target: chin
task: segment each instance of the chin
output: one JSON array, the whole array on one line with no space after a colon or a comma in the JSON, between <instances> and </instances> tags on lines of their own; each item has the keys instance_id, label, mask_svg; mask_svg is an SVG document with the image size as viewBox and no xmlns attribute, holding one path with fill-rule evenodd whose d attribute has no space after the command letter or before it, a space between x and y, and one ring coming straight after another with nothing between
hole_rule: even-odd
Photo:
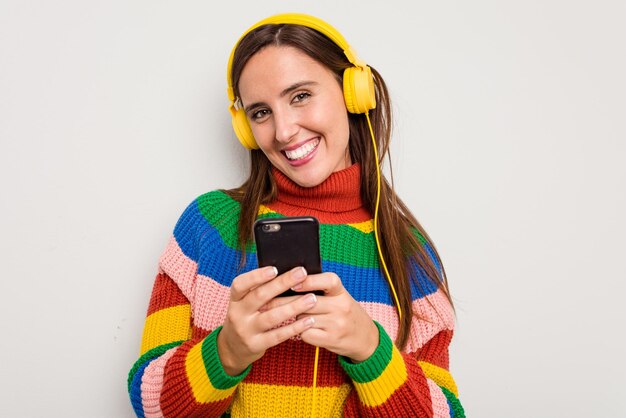
<instances>
[{"instance_id":1,"label":"chin","mask_svg":"<svg viewBox=\"0 0 626 418\"><path fill-rule=\"evenodd\" d=\"M315 168L311 166L307 171L300 171L296 170L295 172L290 170L283 172L295 183L302 187L309 188L317 186L321 184L329 178L334 172L342 170L348 167L342 167L334 169L331 167L319 167Z\"/></svg>"},{"instance_id":2,"label":"chin","mask_svg":"<svg viewBox=\"0 0 626 418\"><path fill-rule=\"evenodd\" d=\"M319 173L316 173L312 175L287 175L291 180L297 184L302 187L309 188L317 186L325 181L329 176L320 175Z\"/></svg>"},{"instance_id":3,"label":"chin","mask_svg":"<svg viewBox=\"0 0 626 418\"><path fill-rule=\"evenodd\" d=\"M307 179L294 178L290 177L291 180L300 186L305 188L309 188L317 186L322 183L324 179L318 181L314 179L306 178Z\"/></svg>"},{"instance_id":4,"label":"chin","mask_svg":"<svg viewBox=\"0 0 626 418\"><path fill-rule=\"evenodd\" d=\"M333 165L325 164L321 155L317 155L313 160L299 167L294 167L283 161L275 165L284 174L295 183L302 187L309 188L318 186L330 177L334 171L338 171L338 169L333 169Z\"/></svg>"}]
</instances>

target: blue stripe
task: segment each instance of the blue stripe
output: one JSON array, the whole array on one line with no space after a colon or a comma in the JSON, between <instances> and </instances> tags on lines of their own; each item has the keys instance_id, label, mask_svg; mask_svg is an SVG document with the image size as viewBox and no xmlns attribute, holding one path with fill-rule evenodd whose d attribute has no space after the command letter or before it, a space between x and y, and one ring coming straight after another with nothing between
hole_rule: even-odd
<instances>
[{"instance_id":1,"label":"blue stripe","mask_svg":"<svg viewBox=\"0 0 626 418\"><path fill-rule=\"evenodd\" d=\"M132 380L130 389L129 394L132 406L137 416L143 418L145 417L143 409L141 394L141 382L145 369L150 363L150 361L147 361L137 370Z\"/></svg>"},{"instance_id":2,"label":"blue stripe","mask_svg":"<svg viewBox=\"0 0 626 418\"><path fill-rule=\"evenodd\" d=\"M434 250L431 245L430 245L426 242L421 243L424 247L427 253L431 259L433 263L441 275L441 273L442 267L438 260Z\"/></svg>"},{"instance_id":3,"label":"blue stripe","mask_svg":"<svg viewBox=\"0 0 626 418\"><path fill-rule=\"evenodd\" d=\"M326 272L334 272L340 277L344 286L354 299L360 302L375 302L395 306L395 304L386 279L378 268L367 268L357 267L340 263L322 261L322 270ZM412 280L410 284L413 301L435 292L437 288L421 271L418 275L419 286Z\"/></svg>"},{"instance_id":4,"label":"blue stripe","mask_svg":"<svg viewBox=\"0 0 626 418\"><path fill-rule=\"evenodd\" d=\"M174 230L174 236L183 253L198 264L198 273L211 278L221 285L229 287L236 276L258 267L255 252L247 253L245 265L240 269L241 251L232 248L225 244L217 228L211 225L201 213L197 201L190 204L181 217ZM328 261L322 260L322 270L326 272L334 272L340 277L344 286L354 299L361 302L371 302L394 305L393 298L389 290L387 281L377 267L360 267L334 261ZM434 293L437 289L436 285L432 283L418 266L412 261L416 275L417 283L411 281L412 300ZM429 253L433 250L428 247Z\"/></svg>"},{"instance_id":5,"label":"blue stripe","mask_svg":"<svg viewBox=\"0 0 626 418\"><path fill-rule=\"evenodd\" d=\"M256 253L252 252L247 254L245 267L238 269L241 252L225 245L221 239L217 230L209 227L200 244L200 257L198 261L198 273L211 278L221 285L229 287L236 276L240 274L258 268ZM358 267L342 263L327 261L322 260L322 271L335 273L340 277L345 288L357 301L366 302L376 302L390 305L394 305L386 280L378 268L372 268ZM419 269L418 279L421 289L412 280L411 287L413 300L435 292L437 289Z\"/></svg>"},{"instance_id":6,"label":"blue stripe","mask_svg":"<svg viewBox=\"0 0 626 418\"><path fill-rule=\"evenodd\" d=\"M206 229L209 225L205 218L200 213L197 200L194 200L185 210L179 219L174 229L174 235L178 244L182 251L187 257L196 262L198 262L196 248L196 237L200 234L202 230Z\"/></svg>"}]
</instances>

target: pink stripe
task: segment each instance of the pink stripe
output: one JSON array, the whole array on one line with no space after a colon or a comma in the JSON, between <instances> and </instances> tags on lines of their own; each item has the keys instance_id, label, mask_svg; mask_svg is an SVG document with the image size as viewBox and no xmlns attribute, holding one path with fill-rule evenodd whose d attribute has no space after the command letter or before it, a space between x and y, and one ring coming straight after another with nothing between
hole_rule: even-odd
<instances>
[{"instance_id":1,"label":"pink stripe","mask_svg":"<svg viewBox=\"0 0 626 418\"><path fill-rule=\"evenodd\" d=\"M433 418L450 418L449 406L446 398L441 389L431 380L427 378L427 382L429 387L432 405L433 413Z\"/></svg>"},{"instance_id":2,"label":"pink stripe","mask_svg":"<svg viewBox=\"0 0 626 418\"><path fill-rule=\"evenodd\" d=\"M169 242L159 261L160 269L166 273L179 287L185 296L190 302L195 325L206 330L213 330L224 323L230 297L230 288L222 285L207 276L197 274L197 263L187 257L182 251L174 237L172 237Z\"/></svg>"},{"instance_id":3,"label":"pink stripe","mask_svg":"<svg viewBox=\"0 0 626 418\"><path fill-rule=\"evenodd\" d=\"M159 264L160 269L173 279L190 302L195 325L206 330L212 330L224 323L230 297L230 288L222 285L207 276L197 275L197 263L187 257L180 248L173 236L160 259ZM423 346L435 335L443 329L454 329L454 314L447 299L441 289L425 297L413 301L413 310L421 319L412 321L410 337L407 346L407 352L414 352ZM385 328L393 341L397 336L398 328L397 311L394 306L371 302L363 302L362 305L368 314Z\"/></svg>"},{"instance_id":4,"label":"pink stripe","mask_svg":"<svg viewBox=\"0 0 626 418\"><path fill-rule=\"evenodd\" d=\"M169 276L179 287L187 299L192 301L193 291L196 278L197 268L197 263L186 256L182 251L173 235L159 260L159 268Z\"/></svg>"},{"instance_id":5,"label":"pink stripe","mask_svg":"<svg viewBox=\"0 0 626 418\"><path fill-rule=\"evenodd\" d=\"M442 330L447 329L452 330L454 326L454 314L443 292L439 290L432 294L413 302L413 309L422 319L414 320L411 327L411 333L406 351L410 353L416 351L423 346L434 336ZM230 288L222 285L207 276L198 275L192 299L192 309L195 325L207 330L212 330L224 324L230 298ZM369 315L386 329L392 340L396 339L398 330L397 311L395 307L378 303L365 302L361 304ZM437 307L437 312L433 307Z\"/></svg>"},{"instance_id":6,"label":"pink stripe","mask_svg":"<svg viewBox=\"0 0 626 418\"><path fill-rule=\"evenodd\" d=\"M166 352L158 358L152 361L146 368L142 377L141 390L141 394L144 413L146 418L151 418L164 417L160 407L160 395L163 385L164 368L167 362L174 354L178 347L174 347Z\"/></svg>"},{"instance_id":7,"label":"pink stripe","mask_svg":"<svg viewBox=\"0 0 626 418\"><path fill-rule=\"evenodd\" d=\"M224 323L230 299L230 287L224 286L207 276L202 275L198 275L194 292L194 298L191 306L195 325L209 331L213 330L220 326Z\"/></svg>"},{"instance_id":8,"label":"pink stripe","mask_svg":"<svg viewBox=\"0 0 626 418\"><path fill-rule=\"evenodd\" d=\"M446 329L451 330L454 328L454 313L445 295L441 290L437 290L436 292L423 298L415 300L412 305L414 311L421 319L414 319L412 322L410 335L406 350L409 353L414 352L423 346L434 336L442 330ZM371 302L363 302L361 304L369 315L373 319L380 323L387 332L392 340L396 339L398 331L398 320L397 309L393 306Z\"/></svg>"}]
</instances>

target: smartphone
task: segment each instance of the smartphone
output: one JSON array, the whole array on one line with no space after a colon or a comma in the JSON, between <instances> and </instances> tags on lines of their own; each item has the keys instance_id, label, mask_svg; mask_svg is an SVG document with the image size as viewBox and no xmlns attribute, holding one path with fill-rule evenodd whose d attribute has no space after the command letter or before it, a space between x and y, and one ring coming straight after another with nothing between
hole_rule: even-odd
<instances>
[{"instance_id":1,"label":"smartphone","mask_svg":"<svg viewBox=\"0 0 626 418\"><path fill-rule=\"evenodd\" d=\"M321 261L319 243L319 221L313 217L285 217L283 218L269 218L257 220L254 225L254 237L256 245L258 263L259 267L272 266L276 267L279 275L301 265L305 268L308 274L316 274L321 273ZM290 289L278 296L287 296L301 294ZM322 291L313 292L322 296Z\"/></svg>"}]
</instances>

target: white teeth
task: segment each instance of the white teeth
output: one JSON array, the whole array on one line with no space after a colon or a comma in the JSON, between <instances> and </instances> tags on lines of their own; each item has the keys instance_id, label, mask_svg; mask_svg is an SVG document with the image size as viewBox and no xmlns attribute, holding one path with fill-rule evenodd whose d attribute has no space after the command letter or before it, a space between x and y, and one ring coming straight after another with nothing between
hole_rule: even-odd
<instances>
[{"instance_id":1,"label":"white teeth","mask_svg":"<svg viewBox=\"0 0 626 418\"><path fill-rule=\"evenodd\" d=\"M289 160L298 160L303 158L310 154L318 145L321 140L317 139L316 140L310 141L306 143L302 146L294 150L286 151L284 152Z\"/></svg>"}]
</instances>

